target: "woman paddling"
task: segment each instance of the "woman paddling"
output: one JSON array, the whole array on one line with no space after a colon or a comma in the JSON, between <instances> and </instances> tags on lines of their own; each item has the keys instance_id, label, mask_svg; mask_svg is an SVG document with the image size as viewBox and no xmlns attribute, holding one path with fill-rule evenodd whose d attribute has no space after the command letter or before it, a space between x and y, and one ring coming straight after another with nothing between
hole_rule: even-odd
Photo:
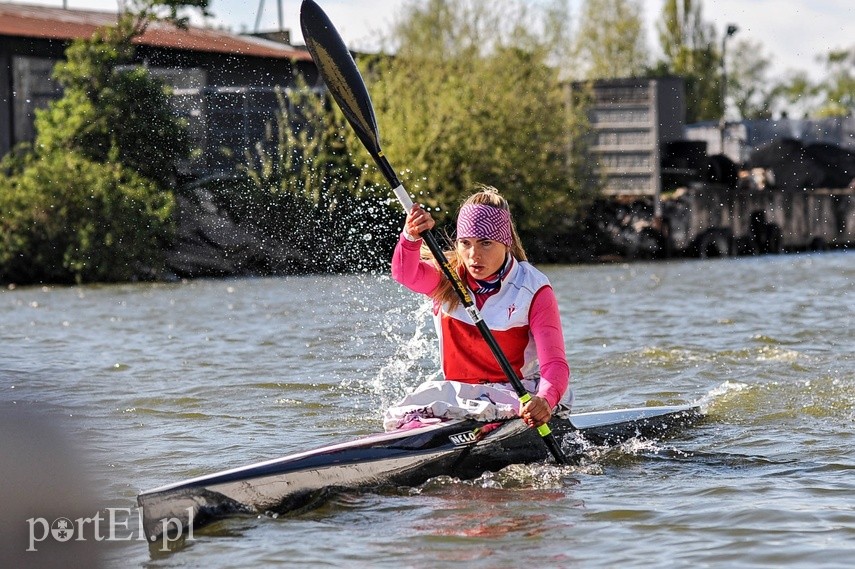
<instances>
[{"instance_id":1,"label":"woman paddling","mask_svg":"<svg viewBox=\"0 0 855 569\"><path fill-rule=\"evenodd\" d=\"M415 204L408 215L392 259L392 277L409 289L432 297L435 326L440 340L441 365L444 381L427 381L385 413L384 426L387 430L415 427L445 419L469 417L487 421L520 416L529 426L538 427L550 419L554 408L569 390L569 367L566 359L562 328L556 298L547 277L526 261L526 255L515 229L507 202L495 188L484 186L465 201L458 214L455 247L446 253L452 268L457 271L470 291L481 314L524 386L534 396L520 410L519 400L495 357L456 295L452 285L429 255L421 253L421 233L434 227L435 222L429 212Z\"/></svg>"}]
</instances>

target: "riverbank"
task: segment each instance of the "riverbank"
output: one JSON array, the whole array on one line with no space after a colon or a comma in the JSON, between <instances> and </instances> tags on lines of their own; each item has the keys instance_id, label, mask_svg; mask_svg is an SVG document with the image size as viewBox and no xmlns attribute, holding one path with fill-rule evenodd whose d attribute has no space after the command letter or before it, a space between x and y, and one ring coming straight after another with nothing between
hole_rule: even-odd
<instances>
[{"instance_id":1,"label":"riverbank","mask_svg":"<svg viewBox=\"0 0 855 569\"><path fill-rule=\"evenodd\" d=\"M346 262L341 272L319 265L313 255L294 245L271 236L250 225L235 222L229 212L218 206L213 195L203 188L197 188L189 194L177 196L177 214L178 228L173 246L167 253L167 272L159 280L172 280L182 278L260 276L348 272ZM733 232L725 233L717 226L706 221L703 228L681 229L679 247L663 243L662 238L648 229L653 220L645 218L644 223L622 210L595 208L587 222L561 236L539 240L529 238L525 243L530 260L537 264L574 264L613 263L687 257L713 257L791 252L838 250L848 248L848 243L838 244L833 240L823 242L823 247L781 246L768 250L737 246L740 242ZM377 227L366 239L379 241L366 256L374 261L374 269L385 266L381 259L390 259L396 230L391 227ZM722 246L702 245L713 238L726 241ZM855 225L855 221L844 221L844 226ZM741 224L740 231L745 234L749 230ZM389 233L381 238L378 233Z\"/></svg>"}]
</instances>

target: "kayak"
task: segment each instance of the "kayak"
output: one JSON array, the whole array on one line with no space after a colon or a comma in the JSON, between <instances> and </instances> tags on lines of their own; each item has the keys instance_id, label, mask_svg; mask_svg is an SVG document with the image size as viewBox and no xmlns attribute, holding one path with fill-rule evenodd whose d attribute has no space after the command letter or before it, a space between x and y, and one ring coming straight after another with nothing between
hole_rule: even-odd
<instances>
[{"instance_id":1,"label":"kayak","mask_svg":"<svg viewBox=\"0 0 855 569\"><path fill-rule=\"evenodd\" d=\"M195 478L142 492L138 497L144 534L152 542L162 536L190 531L222 518L243 514L282 514L320 504L336 491L419 485L436 476L449 475L463 480L476 478L486 471L497 471L509 465L545 461L550 456L538 433L519 418L491 423L463 420L449 421L413 429L377 434ZM550 424L570 460L579 461L588 445L612 446L633 438L661 438L697 422L703 416L696 405L631 408L573 414L565 407L558 408Z\"/></svg>"}]
</instances>

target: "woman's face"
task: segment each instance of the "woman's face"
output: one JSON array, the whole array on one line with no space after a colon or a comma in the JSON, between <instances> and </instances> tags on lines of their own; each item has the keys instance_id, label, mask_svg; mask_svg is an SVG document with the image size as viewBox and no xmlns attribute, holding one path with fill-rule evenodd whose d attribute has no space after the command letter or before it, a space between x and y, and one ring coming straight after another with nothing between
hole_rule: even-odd
<instances>
[{"instance_id":1,"label":"woman's face","mask_svg":"<svg viewBox=\"0 0 855 569\"><path fill-rule=\"evenodd\" d=\"M499 242L487 239L469 238L457 239L456 249L459 256L469 274L474 278L484 280L499 271L504 263L508 247Z\"/></svg>"}]
</instances>

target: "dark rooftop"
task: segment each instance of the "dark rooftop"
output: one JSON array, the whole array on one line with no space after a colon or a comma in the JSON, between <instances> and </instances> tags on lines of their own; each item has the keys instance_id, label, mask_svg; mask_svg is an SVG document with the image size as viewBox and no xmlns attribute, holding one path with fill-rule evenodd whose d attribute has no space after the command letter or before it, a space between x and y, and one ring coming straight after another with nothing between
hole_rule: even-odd
<instances>
[{"instance_id":1,"label":"dark rooftop","mask_svg":"<svg viewBox=\"0 0 855 569\"><path fill-rule=\"evenodd\" d=\"M285 44L256 37L239 35L225 31L194 27L184 31L159 22L151 25L141 37L137 38L136 43L143 45L191 51L232 54L257 57L312 61L308 51ZM0 36L37 38L68 41L91 36L98 27L112 25L117 21L117 13L19 4L0 3Z\"/></svg>"}]
</instances>

